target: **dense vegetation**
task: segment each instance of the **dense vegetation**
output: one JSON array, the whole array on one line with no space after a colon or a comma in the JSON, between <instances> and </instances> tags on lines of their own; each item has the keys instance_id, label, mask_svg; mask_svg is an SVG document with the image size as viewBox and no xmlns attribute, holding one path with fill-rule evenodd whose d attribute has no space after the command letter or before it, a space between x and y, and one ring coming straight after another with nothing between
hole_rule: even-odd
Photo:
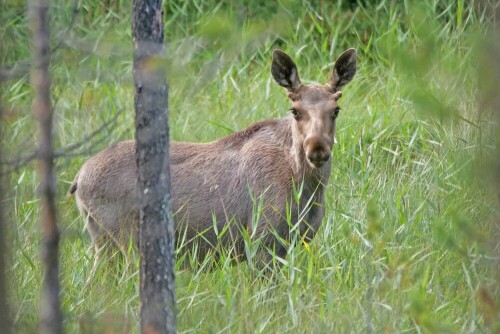
<instances>
[{"instance_id":1,"label":"dense vegetation","mask_svg":"<svg viewBox=\"0 0 500 334\"><path fill-rule=\"evenodd\" d=\"M208 273L203 264L191 270L177 270L178 332L318 332L492 332L499 331L499 215L493 167L497 154L498 109L488 110L488 79L498 64L488 61L492 30L487 4L461 1L382 1L378 2L282 0L270 1L193 0L164 2L171 131L174 141L209 141L239 130L258 120L285 116L289 107L285 92L273 82L269 69L272 49L282 48L296 60L302 80L325 82L337 55L350 46L358 49L358 74L345 89L333 158L333 171L327 193L327 215L314 242L291 249L282 270L274 272L270 281L254 275L247 263L233 266L223 259ZM110 144L134 136L130 5L128 1L54 0L51 7L53 96L55 111L55 144L60 153L57 160L59 219L62 233L61 256L62 304L67 332L137 331L138 325L138 258L131 247L129 267L119 255L113 263L101 263L92 284L84 286L93 263L93 252L73 199L64 196L78 169L89 156ZM10 172L7 202L11 315L19 332L33 332L37 325L40 279L37 180L33 164L21 165ZM2 66L17 64L1 91L4 162L22 159L33 152L36 128L30 109L33 95L25 69L30 53L29 15L24 1L2 0L0 33Z\"/></svg>"}]
</instances>

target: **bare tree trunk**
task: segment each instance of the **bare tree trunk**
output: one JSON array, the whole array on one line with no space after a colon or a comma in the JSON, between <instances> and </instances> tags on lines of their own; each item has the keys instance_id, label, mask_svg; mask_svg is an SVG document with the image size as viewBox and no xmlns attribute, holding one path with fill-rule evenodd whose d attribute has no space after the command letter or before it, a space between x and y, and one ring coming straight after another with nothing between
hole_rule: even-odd
<instances>
[{"instance_id":1,"label":"bare tree trunk","mask_svg":"<svg viewBox=\"0 0 500 334\"><path fill-rule=\"evenodd\" d=\"M7 300L6 279L7 260L7 256L5 244L5 230L3 212L3 200L2 183L0 183L0 333L11 333L11 328L9 316L9 312ZM0 175L0 182L4 180L1 173Z\"/></svg>"},{"instance_id":2,"label":"bare tree trunk","mask_svg":"<svg viewBox=\"0 0 500 334\"><path fill-rule=\"evenodd\" d=\"M168 115L168 88L166 82L164 60L161 55L164 51L163 40L163 15L161 7L162 0L133 0L133 15L134 67L136 124L136 161L138 168L138 177L140 205L140 218L139 239L141 263L140 267L141 329L142 333L175 333L175 294L173 218L171 212Z\"/></svg>"},{"instance_id":3,"label":"bare tree trunk","mask_svg":"<svg viewBox=\"0 0 500 334\"><path fill-rule=\"evenodd\" d=\"M53 114L51 102L49 69L50 59L48 22L48 11L49 7L48 0L35 0L31 4L33 39L33 62L34 66L31 78L35 93L35 99L33 107L33 112L39 123L39 144L37 153L39 161L38 165L40 181L39 190L41 209L41 224L42 246L41 254L44 272L40 307L41 333L62 333L62 314L60 309L59 294L60 290L59 285L58 252L59 234L56 219L55 190L55 178L53 173L54 165L54 154L52 146L52 118Z\"/></svg>"},{"instance_id":4,"label":"bare tree trunk","mask_svg":"<svg viewBox=\"0 0 500 334\"><path fill-rule=\"evenodd\" d=\"M7 252L6 241L7 223L4 215L5 201L4 182L8 176L5 176L5 171L4 164L0 162L0 333L4 333L8 334L12 333L8 303L7 288L7 276L6 272L8 267L8 259L11 252ZM4 156L2 152L2 138L4 138L2 120L3 122L3 102L0 97L0 157ZM3 56L4 52L2 43L0 43L0 56ZM2 96L4 85L0 85L0 96ZM0 161L3 162L1 158Z\"/></svg>"},{"instance_id":5,"label":"bare tree trunk","mask_svg":"<svg viewBox=\"0 0 500 334\"><path fill-rule=\"evenodd\" d=\"M10 323L9 318L9 311L8 309L6 284L7 254L5 244L5 237L6 229L4 225L3 207L4 203L3 192L3 174L0 168L0 333L11 333ZM0 113L0 121L1 119L1 111Z\"/></svg>"},{"instance_id":6,"label":"bare tree trunk","mask_svg":"<svg viewBox=\"0 0 500 334\"><path fill-rule=\"evenodd\" d=\"M5 193L4 183L10 175L5 175L5 168L3 163L3 159L0 158L0 333L10 334L12 331L8 301L7 288L7 269L9 265L9 258L10 254L7 250L6 244L7 222L5 219L5 202L6 198ZM0 157L4 157L2 150L2 144L3 146L2 138L4 138L2 121L4 120L3 115L3 101L0 97ZM2 43L0 43L0 56L3 60L4 51L5 51ZM0 96L4 95L3 94L4 85L0 84Z\"/></svg>"},{"instance_id":7,"label":"bare tree trunk","mask_svg":"<svg viewBox=\"0 0 500 334\"><path fill-rule=\"evenodd\" d=\"M7 251L6 243L6 223L4 213L5 202L4 183L6 177L4 177L4 169L2 164L0 164L0 333L8 334L12 332L7 296L7 284L6 273L8 266L8 259L10 252ZM2 143L1 138L3 138L1 122L0 125L0 156L2 156ZM2 106L0 103L0 123L2 120Z\"/></svg>"}]
</instances>

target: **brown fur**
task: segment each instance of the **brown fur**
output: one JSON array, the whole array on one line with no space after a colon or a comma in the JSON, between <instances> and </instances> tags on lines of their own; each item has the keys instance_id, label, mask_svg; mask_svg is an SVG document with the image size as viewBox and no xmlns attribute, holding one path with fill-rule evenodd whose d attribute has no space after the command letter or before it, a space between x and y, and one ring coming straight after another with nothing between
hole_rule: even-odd
<instances>
[{"instance_id":1,"label":"brown fur","mask_svg":"<svg viewBox=\"0 0 500 334\"><path fill-rule=\"evenodd\" d=\"M299 237L309 241L318 229L324 216L324 190L329 180L331 165L329 161L335 133L335 118L332 113L337 107L338 91L341 87L330 84L304 86L300 82L295 64L287 55L280 51L275 51L273 61L273 74L278 83L288 89L292 105L299 115L259 122L229 136L209 143L170 142L170 159L173 205L176 227L177 245L183 244L189 251L196 240L201 259L211 249L219 245L232 249L236 256L244 256L244 245L241 233L243 229L254 237L262 237L264 246L274 249L278 256L286 256L286 244L291 240L290 227L286 219L288 207L292 224L298 224ZM122 246L132 235L136 237L139 223L138 217L135 151L135 141L131 140L113 145L92 157L83 165L69 191L75 194L78 207L87 222L87 228L97 248L101 240L109 238ZM332 76L338 75L339 70L348 69L349 78L345 81L341 71L339 82L349 82L355 70L355 51L351 48L341 56L335 65ZM253 221L256 198L261 198L264 205L258 224ZM303 188L299 204L293 200L293 188ZM224 228L228 228L223 237L217 236ZM279 235L286 243L278 241L274 234Z\"/></svg>"}]
</instances>

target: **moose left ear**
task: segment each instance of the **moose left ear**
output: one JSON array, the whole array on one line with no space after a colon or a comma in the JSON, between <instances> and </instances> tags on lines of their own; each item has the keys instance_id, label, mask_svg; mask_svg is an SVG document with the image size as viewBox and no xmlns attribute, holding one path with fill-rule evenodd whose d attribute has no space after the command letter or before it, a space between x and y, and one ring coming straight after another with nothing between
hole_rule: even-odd
<instances>
[{"instance_id":1,"label":"moose left ear","mask_svg":"<svg viewBox=\"0 0 500 334\"><path fill-rule=\"evenodd\" d=\"M328 83L332 88L334 92L338 91L344 86L352 80L356 72L356 51L354 48L350 48L340 55L336 61L333 69Z\"/></svg>"}]
</instances>

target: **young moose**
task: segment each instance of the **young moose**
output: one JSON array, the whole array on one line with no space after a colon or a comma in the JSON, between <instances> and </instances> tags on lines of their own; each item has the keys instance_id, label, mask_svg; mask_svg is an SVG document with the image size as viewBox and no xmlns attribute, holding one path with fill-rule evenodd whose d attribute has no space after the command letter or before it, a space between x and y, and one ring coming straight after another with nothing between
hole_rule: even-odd
<instances>
[{"instance_id":1,"label":"young moose","mask_svg":"<svg viewBox=\"0 0 500 334\"><path fill-rule=\"evenodd\" d=\"M336 121L340 109L337 102L342 95L341 88L351 81L356 71L356 50L348 49L336 61L329 80L325 85L302 85L296 66L289 56L280 50L274 50L271 71L276 82L287 90L291 105L291 116L280 119L266 120L254 124L244 130L212 142L202 143L170 142L170 151L173 209L175 216L177 245L188 251L196 251L200 261L218 245L231 251L237 257L245 257L243 230L254 238L261 238L262 261L270 261L269 249L282 258L286 255L286 245L292 241L290 230L296 231L301 239L307 241L313 238L324 216L324 191L329 179L331 168L330 158L335 135ZM78 207L86 222L86 227L97 251L108 238L123 248L132 236L137 241L138 219L135 150L135 141L131 140L112 145L89 159L78 173L70 189L70 194L75 194ZM256 222L256 197L264 204ZM293 196L295 189L302 189L300 200L296 201Z\"/></svg>"}]
</instances>

